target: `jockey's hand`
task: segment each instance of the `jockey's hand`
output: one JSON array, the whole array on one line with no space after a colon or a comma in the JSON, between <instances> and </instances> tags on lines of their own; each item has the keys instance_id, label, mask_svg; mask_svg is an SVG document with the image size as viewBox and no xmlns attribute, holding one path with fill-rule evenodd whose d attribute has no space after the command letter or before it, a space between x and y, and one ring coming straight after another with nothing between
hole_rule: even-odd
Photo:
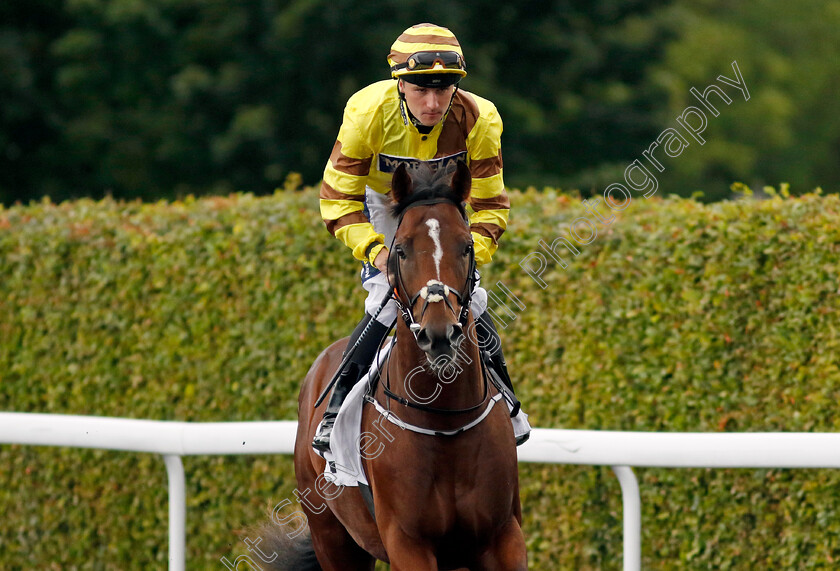
<instances>
[{"instance_id":1,"label":"jockey's hand","mask_svg":"<svg viewBox=\"0 0 840 571\"><path fill-rule=\"evenodd\" d=\"M374 265L377 269L381 271L387 280L388 277L387 264L389 252L387 247L383 247L379 252L376 257L374 261Z\"/></svg>"}]
</instances>

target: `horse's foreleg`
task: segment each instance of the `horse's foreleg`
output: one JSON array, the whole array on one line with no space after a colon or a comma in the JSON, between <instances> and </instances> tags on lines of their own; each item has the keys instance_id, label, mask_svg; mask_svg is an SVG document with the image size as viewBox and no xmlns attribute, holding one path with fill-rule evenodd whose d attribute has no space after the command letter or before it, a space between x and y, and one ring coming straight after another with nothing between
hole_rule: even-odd
<instances>
[{"instance_id":1,"label":"horse's foreleg","mask_svg":"<svg viewBox=\"0 0 840 571\"><path fill-rule=\"evenodd\" d=\"M429 551L425 552L420 551L416 551L411 553L402 553L398 556L391 556L390 552L391 563L390 567L392 571L438 571L437 561L433 554Z\"/></svg>"},{"instance_id":2,"label":"horse's foreleg","mask_svg":"<svg viewBox=\"0 0 840 571\"><path fill-rule=\"evenodd\" d=\"M490 548L480 557L478 571L527 571L527 552L524 537L517 519L513 517Z\"/></svg>"},{"instance_id":3,"label":"horse's foreleg","mask_svg":"<svg viewBox=\"0 0 840 571\"><path fill-rule=\"evenodd\" d=\"M308 514L308 519L313 548L323 571L374 571L376 560L356 543L349 533L328 508L320 513L313 513L309 510L305 509Z\"/></svg>"},{"instance_id":4,"label":"horse's foreleg","mask_svg":"<svg viewBox=\"0 0 840 571\"><path fill-rule=\"evenodd\" d=\"M301 502L303 510L307 517L314 550L322 571L374 571L376 559L357 544L348 531L325 502L325 498L319 496L321 488L315 485L318 473L309 461L296 461L296 469L298 480L298 489L303 489L304 493L296 492ZM315 494L310 493L313 488L320 491ZM307 446L309 437L307 434Z\"/></svg>"},{"instance_id":5,"label":"horse's foreleg","mask_svg":"<svg viewBox=\"0 0 840 571\"><path fill-rule=\"evenodd\" d=\"M438 565L437 560L431 548L416 540L408 537L396 526L394 526L384 534L385 546L389 556L391 571L438 571Z\"/></svg>"}]
</instances>

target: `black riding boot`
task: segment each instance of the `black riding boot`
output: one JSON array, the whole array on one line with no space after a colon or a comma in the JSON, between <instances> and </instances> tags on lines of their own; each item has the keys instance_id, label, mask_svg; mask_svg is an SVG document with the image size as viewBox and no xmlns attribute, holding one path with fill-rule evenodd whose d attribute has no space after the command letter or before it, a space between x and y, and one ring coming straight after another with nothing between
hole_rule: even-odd
<instances>
[{"instance_id":1,"label":"black riding boot","mask_svg":"<svg viewBox=\"0 0 840 571\"><path fill-rule=\"evenodd\" d=\"M505 397L510 403L512 408L510 416L515 417L521 408L521 404L515 395L512 383L502 351L500 338L493 322L486 310L478 319L476 330L478 338L480 352L485 362L503 383L504 388L500 387Z\"/></svg>"},{"instance_id":2,"label":"black riding boot","mask_svg":"<svg viewBox=\"0 0 840 571\"><path fill-rule=\"evenodd\" d=\"M348 352L360 337L364 329L371 323L367 332L341 372L334 386L328 405L313 441L313 446L320 454L329 451L331 433L339 410L347 395L371 364L389 328L374 319L372 324L372 317L366 313L351 335L347 347Z\"/></svg>"}]
</instances>

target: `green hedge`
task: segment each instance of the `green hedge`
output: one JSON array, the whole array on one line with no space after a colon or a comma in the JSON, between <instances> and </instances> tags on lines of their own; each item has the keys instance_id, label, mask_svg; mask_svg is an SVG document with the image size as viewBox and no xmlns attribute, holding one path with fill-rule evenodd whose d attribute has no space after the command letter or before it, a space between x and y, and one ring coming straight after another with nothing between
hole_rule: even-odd
<instances>
[{"instance_id":1,"label":"green hedge","mask_svg":"<svg viewBox=\"0 0 840 571\"><path fill-rule=\"evenodd\" d=\"M565 270L552 263L544 273L544 290L519 265L519 261L566 232L565 226L585 213L579 199L550 189L512 192L513 217L496 262L483 271L484 285L498 292L501 280L526 306L502 333L510 367L534 427L667 431L838 431L840 320L837 273L840 248L840 202L836 196L808 195L708 204L682 199L637 199L608 226L597 224L598 235ZM316 191L305 189L262 198L244 195L159 204L80 201L57 205L45 202L0 211L0 410L197 421L295 419L298 384L323 346L348 333L361 315L363 295L350 254L326 233L318 216ZM0 450L0 568L163 569L167 557L165 475L162 459L151 455L4 445ZM640 470L645 569L827 568L840 558L840 476L830 470ZM533 569L620 569L621 556L621 492L608 467L521 465L526 540ZM290 495L295 483L289 457L186 457L188 496L188 563L192 568L225 569L218 559L244 553L240 530L262 519L264 510Z\"/></svg>"}]
</instances>

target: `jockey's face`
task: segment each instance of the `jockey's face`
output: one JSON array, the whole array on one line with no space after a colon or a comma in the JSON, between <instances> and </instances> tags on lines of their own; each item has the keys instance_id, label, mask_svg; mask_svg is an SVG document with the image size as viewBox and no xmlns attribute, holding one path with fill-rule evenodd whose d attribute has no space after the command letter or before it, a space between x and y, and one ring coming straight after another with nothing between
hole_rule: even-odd
<instances>
[{"instance_id":1,"label":"jockey's face","mask_svg":"<svg viewBox=\"0 0 840 571\"><path fill-rule=\"evenodd\" d=\"M438 87L423 87L400 80L400 89L404 93L407 106L413 116L424 126L431 127L437 124L442 119L448 108L456 86Z\"/></svg>"}]
</instances>

